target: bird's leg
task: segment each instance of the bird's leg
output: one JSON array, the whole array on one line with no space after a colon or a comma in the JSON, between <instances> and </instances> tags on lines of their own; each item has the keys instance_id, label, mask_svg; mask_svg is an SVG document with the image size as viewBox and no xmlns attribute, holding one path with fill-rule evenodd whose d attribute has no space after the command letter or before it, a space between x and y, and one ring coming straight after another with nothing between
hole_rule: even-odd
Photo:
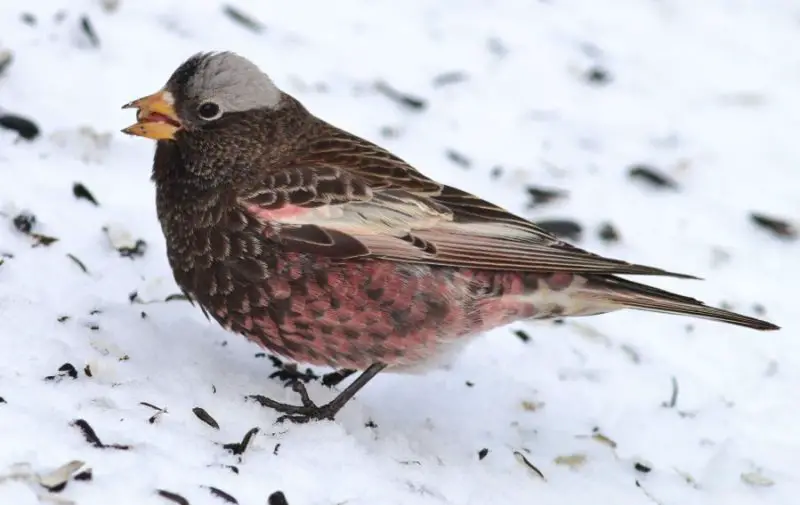
<instances>
[{"instance_id":1,"label":"bird's leg","mask_svg":"<svg viewBox=\"0 0 800 505\"><path fill-rule=\"evenodd\" d=\"M387 366L383 364L374 364L369 367L329 403L318 407L310 398L304 384L299 381L293 381L292 388L300 397L302 405L284 404L260 395L254 395L250 397L263 406L270 408L284 414L278 418L278 422L289 421L297 423L302 423L314 420L333 419L349 400L373 378Z\"/></svg>"}]
</instances>

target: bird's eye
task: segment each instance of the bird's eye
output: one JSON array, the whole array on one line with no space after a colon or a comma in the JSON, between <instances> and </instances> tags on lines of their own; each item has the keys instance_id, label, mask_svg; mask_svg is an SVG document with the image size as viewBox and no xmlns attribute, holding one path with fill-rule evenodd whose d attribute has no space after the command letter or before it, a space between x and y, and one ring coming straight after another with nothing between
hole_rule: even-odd
<instances>
[{"instance_id":1,"label":"bird's eye","mask_svg":"<svg viewBox=\"0 0 800 505\"><path fill-rule=\"evenodd\" d=\"M213 102L203 102L198 108L198 113L201 118L207 120L212 120L216 119L221 115L221 111L220 106Z\"/></svg>"}]
</instances>

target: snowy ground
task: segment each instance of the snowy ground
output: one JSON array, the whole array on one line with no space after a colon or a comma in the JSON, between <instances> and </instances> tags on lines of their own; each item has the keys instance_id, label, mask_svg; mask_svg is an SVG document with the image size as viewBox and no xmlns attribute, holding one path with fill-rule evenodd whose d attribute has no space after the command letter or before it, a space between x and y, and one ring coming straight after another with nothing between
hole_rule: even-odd
<instances>
[{"instance_id":1,"label":"snowy ground","mask_svg":"<svg viewBox=\"0 0 800 505\"><path fill-rule=\"evenodd\" d=\"M799 242L777 236L750 220L753 211L800 223L800 98L800 4L793 0L441 1L362 0L267 2L238 0L236 7L261 22L261 30L232 20L218 1L3 0L0 4L0 47L14 56L0 76L0 107L36 121L42 134L31 142L0 129L0 338L0 505L27 505L50 499L84 504L263 504L279 489L291 505L496 504L795 504L800 490L800 321L794 288L800 279ZM329 121L389 147L427 173L491 199L533 219L568 218L584 226L579 245L601 253L703 276L706 282L661 280L656 284L775 321L785 329L768 334L684 318L629 312L571 321L500 329L470 346L452 370L416 377L381 375L332 423L275 426L276 415L243 398L254 393L295 401L256 346L218 328L183 301L159 302L177 290L168 270L149 179L152 142L119 134L134 118L121 104L159 88L174 68L192 52L214 49L233 49L261 64L279 84ZM102 230L108 226L148 245L142 256L121 257ZM634 165L647 165L677 182L677 189L659 188L627 175ZM37 217L32 231L60 239L48 246L17 230L12 219L25 210ZM527 185L566 190L569 196L531 209ZM424 101L422 109L399 103L376 89L377 80ZM85 464L62 490L54 471L73 460ZM224 448L258 427L243 455ZM608 221L622 236L618 242L602 241L597 230ZM83 183L100 205L72 196L75 182ZM323 402L336 393L313 381L311 395ZM81 432L86 422L103 443L90 444ZM197 418L197 406L216 420L218 430ZM544 480L524 465L515 451L542 472ZM87 16L94 38L80 25ZM34 482L40 476L53 492ZM530 335L526 343L513 330Z\"/></svg>"}]
</instances>

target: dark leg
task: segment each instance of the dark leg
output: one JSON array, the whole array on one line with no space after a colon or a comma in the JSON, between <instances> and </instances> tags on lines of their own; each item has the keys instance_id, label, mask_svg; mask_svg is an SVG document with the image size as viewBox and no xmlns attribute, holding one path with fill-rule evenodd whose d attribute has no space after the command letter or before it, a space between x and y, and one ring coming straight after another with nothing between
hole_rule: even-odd
<instances>
[{"instance_id":1,"label":"dark leg","mask_svg":"<svg viewBox=\"0 0 800 505\"><path fill-rule=\"evenodd\" d=\"M302 405L293 405L280 403L260 395L253 395L249 397L264 406L285 414L278 419L279 423L287 420L297 423L302 423L314 420L333 419L349 400L373 378L385 368L385 364L374 364L369 367L337 396L327 404L318 406L311 400L303 383L299 381L293 382L292 388L300 397Z\"/></svg>"}]
</instances>

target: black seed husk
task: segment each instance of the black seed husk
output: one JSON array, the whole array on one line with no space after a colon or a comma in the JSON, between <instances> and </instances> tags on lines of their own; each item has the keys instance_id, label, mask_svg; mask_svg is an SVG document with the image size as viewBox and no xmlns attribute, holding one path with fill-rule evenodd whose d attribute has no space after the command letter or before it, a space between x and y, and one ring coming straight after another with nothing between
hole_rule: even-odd
<instances>
[{"instance_id":1,"label":"black seed husk","mask_svg":"<svg viewBox=\"0 0 800 505\"><path fill-rule=\"evenodd\" d=\"M375 89L385 96L405 107L410 109L419 111L425 109L426 105L426 101L420 98L400 92L383 81L378 81L375 85Z\"/></svg>"},{"instance_id":2,"label":"black seed husk","mask_svg":"<svg viewBox=\"0 0 800 505\"><path fill-rule=\"evenodd\" d=\"M283 492L277 491L271 494L268 498L268 505L289 505L289 504Z\"/></svg>"},{"instance_id":3,"label":"black seed husk","mask_svg":"<svg viewBox=\"0 0 800 505\"><path fill-rule=\"evenodd\" d=\"M615 227L610 223L603 223L597 232L601 240L605 241L610 243L619 241L620 237L619 233Z\"/></svg>"},{"instance_id":4,"label":"black seed husk","mask_svg":"<svg viewBox=\"0 0 800 505\"><path fill-rule=\"evenodd\" d=\"M784 219L766 215L758 212L751 212L750 216L752 221L761 228L766 230L778 237L784 239L796 239L798 233L797 228Z\"/></svg>"},{"instance_id":5,"label":"black seed husk","mask_svg":"<svg viewBox=\"0 0 800 505\"><path fill-rule=\"evenodd\" d=\"M661 173L653 167L646 165L640 164L629 167L629 177L634 180L639 180L649 184L653 187L661 189L668 189L677 190L679 187L675 181L669 177Z\"/></svg>"},{"instance_id":6,"label":"black seed husk","mask_svg":"<svg viewBox=\"0 0 800 505\"><path fill-rule=\"evenodd\" d=\"M158 495L179 505L190 505L190 502L185 498L179 494L164 490L159 489L157 492Z\"/></svg>"},{"instance_id":7,"label":"black seed husk","mask_svg":"<svg viewBox=\"0 0 800 505\"><path fill-rule=\"evenodd\" d=\"M67 253L67 257L75 263L84 273L88 273L88 270L84 263L74 255L70 253Z\"/></svg>"},{"instance_id":8,"label":"black seed husk","mask_svg":"<svg viewBox=\"0 0 800 505\"><path fill-rule=\"evenodd\" d=\"M230 5L225 5L222 10L230 19L244 27L256 33L260 33L265 29L264 25L257 21L252 17L237 8Z\"/></svg>"},{"instance_id":9,"label":"black seed husk","mask_svg":"<svg viewBox=\"0 0 800 505\"><path fill-rule=\"evenodd\" d=\"M553 219L551 220L547 220L537 221L535 224L549 232L560 237L576 241L580 239L582 234L583 228L580 224L575 221L566 219Z\"/></svg>"},{"instance_id":10,"label":"black seed husk","mask_svg":"<svg viewBox=\"0 0 800 505\"><path fill-rule=\"evenodd\" d=\"M94 196L83 183L77 182L73 186L73 194L76 198L80 199L84 199L90 202L96 206L100 206L98 202Z\"/></svg>"},{"instance_id":11,"label":"black seed husk","mask_svg":"<svg viewBox=\"0 0 800 505\"><path fill-rule=\"evenodd\" d=\"M83 15L80 19L80 26L82 31L90 42L93 47L99 47L100 43L100 40L88 16Z\"/></svg>"},{"instance_id":12,"label":"black seed husk","mask_svg":"<svg viewBox=\"0 0 800 505\"><path fill-rule=\"evenodd\" d=\"M194 407L192 410L195 415L202 421L213 428L219 429L219 425L215 419L204 409L200 407Z\"/></svg>"},{"instance_id":13,"label":"black seed husk","mask_svg":"<svg viewBox=\"0 0 800 505\"><path fill-rule=\"evenodd\" d=\"M234 497L227 493L217 488L212 486L208 486L209 491L214 495L222 499L228 503L237 504L239 503Z\"/></svg>"},{"instance_id":14,"label":"black seed husk","mask_svg":"<svg viewBox=\"0 0 800 505\"><path fill-rule=\"evenodd\" d=\"M21 137L26 140L32 140L39 136L40 130L38 126L31 120L27 118L13 114L0 114L0 127L2 127L16 132Z\"/></svg>"},{"instance_id":15,"label":"black seed husk","mask_svg":"<svg viewBox=\"0 0 800 505\"><path fill-rule=\"evenodd\" d=\"M223 445L223 448L229 451L235 455L239 455L243 454L246 450L251 441L252 437L259 432L259 428L256 427L249 430L244 436L241 442L226 444Z\"/></svg>"},{"instance_id":16,"label":"black seed husk","mask_svg":"<svg viewBox=\"0 0 800 505\"><path fill-rule=\"evenodd\" d=\"M567 193L563 191L559 190L534 186L527 186L526 190L531 199L529 207L534 207L552 202L552 201L566 197Z\"/></svg>"}]
</instances>

